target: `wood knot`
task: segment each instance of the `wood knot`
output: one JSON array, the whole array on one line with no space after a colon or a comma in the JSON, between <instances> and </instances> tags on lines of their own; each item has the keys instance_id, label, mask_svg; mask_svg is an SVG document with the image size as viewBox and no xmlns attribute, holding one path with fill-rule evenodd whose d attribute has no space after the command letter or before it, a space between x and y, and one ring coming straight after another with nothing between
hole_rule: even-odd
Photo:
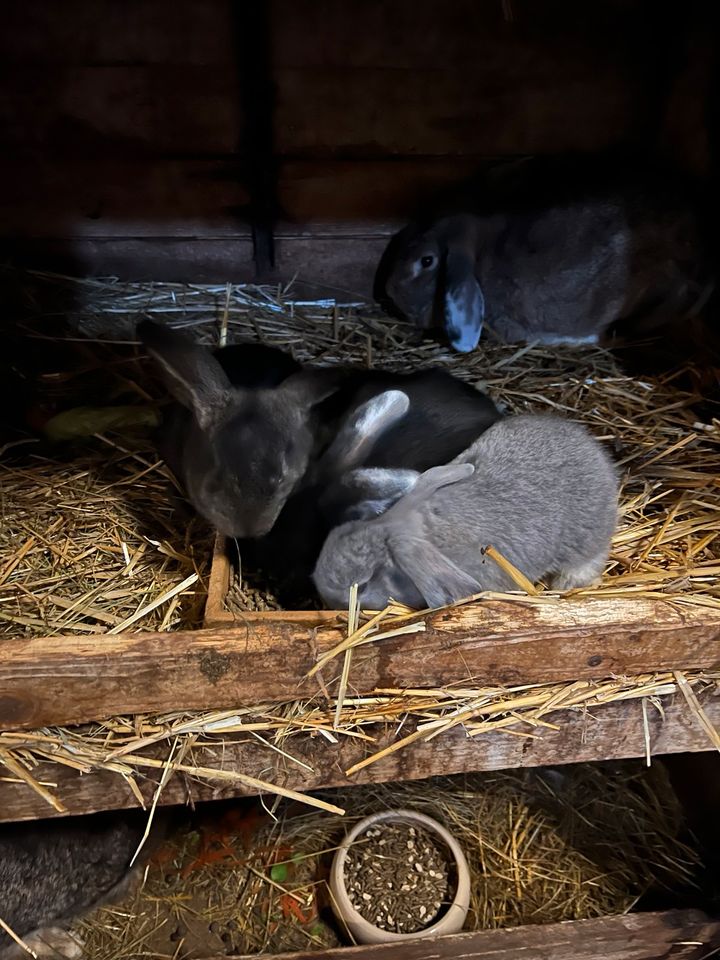
<instances>
[{"instance_id":1,"label":"wood knot","mask_svg":"<svg viewBox=\"0 0 720 960\"><path fill-rule=\"evenodd\" d=\"M226 675L230 669L231 663L231 659L230 655L221 653L215 649L210 649L199 656L199 663L200 671L207 680L214 685Z\"/></svg>"}]
</instances>

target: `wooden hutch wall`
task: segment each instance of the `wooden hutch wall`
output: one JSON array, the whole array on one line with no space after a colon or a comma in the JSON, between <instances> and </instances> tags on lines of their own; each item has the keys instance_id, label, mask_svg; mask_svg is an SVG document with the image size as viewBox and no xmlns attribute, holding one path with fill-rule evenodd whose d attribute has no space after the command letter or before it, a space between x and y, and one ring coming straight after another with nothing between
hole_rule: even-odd
<instances>
[{"instance_id":1,"label":"wooden hutch wall","mask_svg":"<svg viewBox=\"0 0 720 960\"><path fill-rule=\"evenodd\" d=\"M388 236L425 192L464 175L488 158L625 144L668 155L690 170L706 172L712 147L705 132L713 76L714 5L694 0L681 4L656 0L361 0L65 0L12 0L3 6L4 28L0 35L3 217L2 238L5 256L84 274L115 272L127 278L253 280L253 226L275 215L275 276L294 276L368 294L374 265Z\"/></svg>"}]
</instances>

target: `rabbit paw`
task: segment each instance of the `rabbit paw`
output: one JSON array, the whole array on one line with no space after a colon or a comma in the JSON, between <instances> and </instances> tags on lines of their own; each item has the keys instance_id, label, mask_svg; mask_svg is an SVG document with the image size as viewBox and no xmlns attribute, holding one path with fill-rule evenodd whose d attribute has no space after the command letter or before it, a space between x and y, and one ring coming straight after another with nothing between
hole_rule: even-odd
<instances>
[{"instance_id":1,"label":"rabbit paw","mask_svg":"<svg viewBox=\"0 0 720 960\"><path fill-rule=\"evenodd\" d=\"M599 579L603 572L606 561L606 553L586 563L561 571L552 578L552 589L560 591L566 591L589 586Z\"/></svg>"}]
</instances>

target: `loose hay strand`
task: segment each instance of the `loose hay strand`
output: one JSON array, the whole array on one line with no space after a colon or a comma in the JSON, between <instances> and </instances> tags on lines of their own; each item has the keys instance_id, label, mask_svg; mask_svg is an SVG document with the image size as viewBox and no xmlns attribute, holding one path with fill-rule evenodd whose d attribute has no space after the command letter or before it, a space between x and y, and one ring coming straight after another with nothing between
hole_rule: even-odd
<instances>
[{"instance_id":1,"label":"loose hay strand","mask_svg":"<svg viewBox=\"0 0 720 960\"><path fill-rule=\"evenodd\" d=\"M38 956L36 952L27 945L23 939L16 934L4 920L0 916L0 928L25 952L36 960Z\"/></svg>"}]
</instances>

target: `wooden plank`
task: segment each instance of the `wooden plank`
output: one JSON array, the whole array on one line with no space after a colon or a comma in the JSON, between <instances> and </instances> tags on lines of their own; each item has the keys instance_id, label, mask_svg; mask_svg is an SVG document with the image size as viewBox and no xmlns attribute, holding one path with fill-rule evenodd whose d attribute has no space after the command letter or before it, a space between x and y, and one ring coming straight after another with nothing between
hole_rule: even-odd
<instances>
[{"instance_id":1,"label":"wooden plank","mask_svg":"<svg viewBox=\"0 0 720 960\"><path fill-rule=\"evenodd\" d=\"M623 916L480 932L397 943L275 955L273 960L445 960L584 960L659 960L672 956L673 960L698 960L709 955L720 943L720 922L710 919L699 911L690 910ZM270 960L270 955L264 954L256 960ZM215 956L212 960L228 960Z\"/></svg>"},{"instance_id":2,"label":"wooden plank","mask_svg":"<svg viewBox=\"0 0 720 960\"><path fill-rule=\"evenodd\" d=\"M558 730L540 728L532 738L497 732L470 739L457 729L431 742L416 742L365 767L348 779L344 770L392 742L394 731L378 733L378 740L370 745L347 737L332 745L321 737L297 736L283 743L284 749L310 769L303 768L251 738L238 742L239 736L217 737L210 745L193 747L192 762L198 765L227 772L232 771L304 792L330 787L346 787L364 783L408 780L473 771L507 769L644 756L647 748L641 702L629 701L597 707L588 713L568 712L545 718L558 724ZM119 774L103 770L82 774L58 764L43 763L31 770L34 777L49 788L65 805L69 814L87 813L107 809L133 807L139 802ZM664 717L655 709L648 710L648 736L652 755L708 751L708 736L699 726L680 695L663 700ZM246 787L230 780L203 780L176 773L162 791L160 803L167 805L232 798L253 792ZM26 785L0 777L0 822L56 816L55 811ZM146 802L152 800L160 771L144 768L138 783ZM704 705L711 722L720 727L720 698L706 698ZM148 756L165 759L171 746L165 742L146 752ZM412 726L406 725L402 734L410 733Z\"/></svg>"},{"instance_id":3,"label":"wooden plank","mask_svg":"<svg viewBox=\"0 0 720 960\"><path fill-rule=\"evenodd\" d=\"M83 637L18 638L3 641L0 668L0 730L85 722L121 714L160 713L177 709L198 710L294 699L319 693L318 678L305 678L318 657L338 643L344 631L330 627L315 628L287 622L279 618L254 622L251 617L231 629L212 628L186 632ZM380 687L421 687L468 683L511 685L635 674L672 669L720 669L720 613L711 609L656 600L618 598L553 602L487 601L436 612L425 617L426 631L360 647L353 658L352 685L364 693ZM332 691L336 664L324 670L324 680Z\"/></svg>"},{"instance_id":4,"label":"wooden plank","mask_svg":"<svg viewBox=\"0 0 720 960\"><path fill-rule=\"evenodd\" d=\"M469 152L463 157L400 157L356 160L324 159L281 159L279 172L278 197L287 222L278 225L278 232L291 232L292 224L308 227L316 234L326 225L343 225L346 229L353 224L393 224L396 229L409 219L422 199L437 190L472 175L487 161L486 155Z\"/></svg>"},{"instance_id":5,"label":"wooden plank","mask_svg":"<svg viewBox=\"0 0 720 960\"><path fill-rule=\"evenodd\" d=\"M255 271L252 259L253 248L251 238L239 235L234 239L205 237L134 237L100 238L71 236L63 238L0 241L0 256L16 265L74 276L113 276L130 281L237 283L251 283L255 281Z\"/></svg>"},{"instance_id":6,"label":"wooden plank","mask_svg":"<svg viewBox=\"0 0 720 960\"><path fill-rule=\"evenodd\" d=\"M4 149L15 154L24 149L35 155L40 151L51 153L61 168L84 156L127 155L141 161L151 161L159 156L198 156L231 155L236 151L243 128L243 110L238 98L236 74L232 59L224 63L205 64L150 65L139 62L105 65L26 63L4 70L0 94L0 117L3 121L2 133Z\"/></svg>"},{"instance_id":7,"label":"wooden plank","mask_svg":"<svg viewBox=\"0 0 720 960\"><path fill-rule=\"evenodd\" d=\"M139 0L118 3L113 0L63 0L63 15L58 17L56 0L33 0L32 3L5 4L3 29L0 33L0 62L12 66L30 63L41 66L53 63L92 64L104 66L128 63L167 63L181 65L232 63L233 53L230 32L230 6L226 0L154 0L150 3Z\"/></svg>"},{"instance_id":8,"label":"wooden plank","mask_svg":"<svg viewBox=\"0 0 720 960\"><path fill-rule=\"evenodd\" d=\"M54 163L47 157L0 159L0 174L4 204L0 236L17 238L130 237L156 237L231 236L247 232L247 218L239 214L249 200L248 192L237 180L237 167L228 159L182 160L99 155L89 150L85 156L69 158ZM46 197L44 213L36 198L41 194Z\"/></svg>"},{"instance_id":9,"label":"wooden plank","mask_svg":"<svg viewBox=\"0 0 720 960\"><path fill-rule=\"evenodd\" d=\"M642 0L608 4L602 0L576 5L563 0L546 0L541 6L529 0L512 0L513 23L506 21L507 6L463 0L450 0L440 18L434 0L396 0L391 4L365 0L274 0L274 60L277 85L276 138L279 151L291 156L318 156L330 153L341 156L542 152L570 149L591 150L633 138L635 125L646 109L646 86L651 49L646 43L647 17Z\"/></svg>"}]
</instances>

